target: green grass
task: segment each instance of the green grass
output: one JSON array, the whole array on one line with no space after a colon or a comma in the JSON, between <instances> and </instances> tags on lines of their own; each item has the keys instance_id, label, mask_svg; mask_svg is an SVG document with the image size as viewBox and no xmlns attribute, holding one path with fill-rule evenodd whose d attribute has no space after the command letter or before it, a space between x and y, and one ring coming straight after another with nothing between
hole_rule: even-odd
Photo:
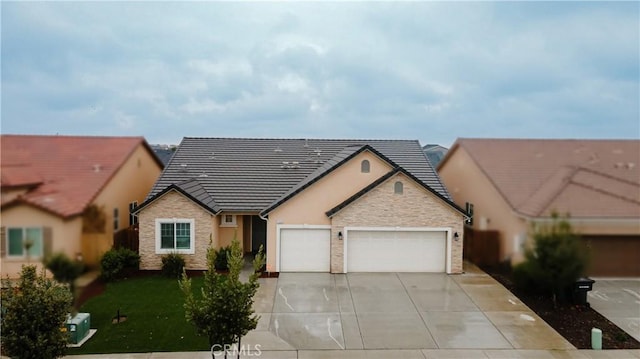
<instances>
[{"instance_id":1,"label":"green grass","mask_svg":"<svg viewBox=\"0 0 640 359\"><path fill-rule=\"evenodd\" d=\"M176 279L169 279L159 276L141 277L108 284L104 293L89 300L80 308L80 312L87 312L91 314L91 328L97 328L97 333L80 348L70 348L66 354L85 354L137 352L184 351L209 351L207 339L197 335L194 326L186 321L183 305L184 298ZM127 315L127 320L118 324L112 324L112 320L116 315L119 308L121 315ZM192 282L193 290L199 292L203 281L203 277L195 277Z\"/></svg>"}]
</instances>

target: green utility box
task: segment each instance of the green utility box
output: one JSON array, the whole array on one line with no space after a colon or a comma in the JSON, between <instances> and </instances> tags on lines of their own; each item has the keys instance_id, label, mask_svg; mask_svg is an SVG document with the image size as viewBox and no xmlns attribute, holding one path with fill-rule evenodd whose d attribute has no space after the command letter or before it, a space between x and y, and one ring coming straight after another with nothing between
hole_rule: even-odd
<instances>
[{"instance_id":1,"label":"green utility box","mask_svg":"<svg viewBox=\"0 0 640 359\"><path fill-rule=\"evenodd\" d=\"M76 316L67 320L66 325L67 332L69 333L69 343L73 344L77 344L81 342L89 333L90 329L90 313L77 313Z\"/></svg>"}]
</instances>

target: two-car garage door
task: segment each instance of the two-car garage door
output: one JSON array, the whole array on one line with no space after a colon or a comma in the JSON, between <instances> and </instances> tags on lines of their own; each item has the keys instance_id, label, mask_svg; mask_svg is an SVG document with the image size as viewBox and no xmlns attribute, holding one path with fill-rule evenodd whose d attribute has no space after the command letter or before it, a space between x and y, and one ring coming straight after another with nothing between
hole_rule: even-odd
<instances>
[{"instance_id":1,"label":"two-car garage door","mask_svg":"<svg viewBox=\"0 0 640 359\"><path fill-rule=\"evenodd\" d=\"M348 272L445 272L446 262L446 231L414 231L392 230L349 230L347 234L346 266Z\"/></svg>"},{"instance_id":2,"label":"two-car garage door","mask_svg":"<svg viewBox=\"0 0 640 359\"><path fill-rule=\"evenodd\" d=\"M446 272L446 231L410 230L395 229L362 230L356 229L345 230L345 246L344 253L346 257L345 263L347 272ZM331 244L331 233L329 228L281 228L279 246L279 272L330 272Z\"/></svg>"}]
</instances>

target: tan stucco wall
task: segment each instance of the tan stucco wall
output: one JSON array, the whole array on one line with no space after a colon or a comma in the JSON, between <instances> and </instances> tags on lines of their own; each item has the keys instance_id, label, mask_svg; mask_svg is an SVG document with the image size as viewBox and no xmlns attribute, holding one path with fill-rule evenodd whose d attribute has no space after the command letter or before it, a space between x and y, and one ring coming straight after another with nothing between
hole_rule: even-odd
<instances>
[{"instance_id":1,"label":"tan stucco wall","mask_svg":"<svg viewBox=\"0 0 640 359\"><path fill-rule=\"evenodd\" d=\"M325 213L377 179L387 173L392 169L387 162L383 161L374 154L368 151L364 151L277 208L268 215L267 232L267 269L275 272L276 264L276 258L277 224L285 224L330 225L330 220ZM370 161L370 173L361 173L361 162L366 159Z\"/></svg>"},{"instance_id":2,"label":"tan stucco wall","mask_svg":"<svg viewBox=\"0 0 640 359\"><path fill-rule=\"evenodd\" d=\"M502 196L484 174L463 147L459 147L449 154L448 160L439 168L439 175L457 205L464 209L466 202L472 203L474 207L473 229L496 230L500 231L501 247L500 258L504 260L509 259L514 252L514 240L516 236L528 233L528 226L525 220L517 217ZM487 227L482 228L483 217Z\"/></svg>"},{"instance_id":3,"label":"tan stucco wall","mask_svg":"<svg viewBox=\"0 0 640 359\"><path fill-rule=\"evenodd\" d=\"M451 273L462 273L463 226L464 216L433 194L421 187L403 174L397 174L375 188L336 214L332 218L331 255L331 272L336 273L344 272L344 241L338 240L338 232L343 231L345 227L355 226L372 227L417 227L448 228L452 234L458 232L460 239L456 241L451 239ZM394 183L400 180L403 184L403 194L394 194Z\"/></svg>"},{"instance_id":4,"label":"tan stucco wall","mask_svg":"<svg viewBox=\"0 0 640 359\"><path fill-rule=\"evenodd\" d=\"M119 223L118 230L129 227L129 203L136 201L142 203L154 184L161 172L161 168L141 143L132 153L114 176L110 180L100 193L96 197L92 203L103 208L106 216L106 236L103 236L103 242L96 246L100 252L98 256L111 248L113 244L114 224L114 208L118 208L119 218Z\"/></svg>"},{"instance_id":5,"label":"tan stucco wall","mask_svg":"<svg viewBox=\"0 0 640 359\"><path fill-rule=\"evenodd\" d=\"M156 254L156 245L155 222L156 218L170 218L195 219L195 254L183 254L186 264L186 269L203 270L207 268L206 257L206 252L209 246L210 237L213 241L212 246L218 247L218 237L214 235L214 229L217 218L206 211L201 207L175 191L170 191L143 209L139 215L139 250L141 258L140 269L149 270L156 270L161 269L161 254Z\"/></svg>"},{"instance_id":6,"label":"tan stucco wall","mask_svg":"<svg viewBox=\"0 0 640 359\"><path fill-rule=\"evenodd\" d=\"M221 247L230 246L234 238L237 239L240 244L240 246L244 248L243 237L244 233L243 222L244 219L242 215L236 215L236 226L220 226L218 229L219 246ZM222 212L216 219L216 223L220 225L222 216L226 214ZM225 213L227 214L233 214L235 213Z\"/></svg>"},{"instance_id":7,"label":"tan stucco wall","mask_svg":"<svg viewBox=\"0 0 640 359\"><path fill-rule=\"evenodd\" d=\"M77 254L81 252L81 245L82 219L78 217L66 220L31 206L23 205L19 205L2 211L0 219L1 226L9 228L12 227L50 227L52 231L51 253L62 252L66 254L71 258L75 258ZM20 271L23 264L28 264L24 261L4 257L0 259L2 276L16 277ZM40 264L40 259L33 258L29 264Z\"/></svg>"}]
</instances>

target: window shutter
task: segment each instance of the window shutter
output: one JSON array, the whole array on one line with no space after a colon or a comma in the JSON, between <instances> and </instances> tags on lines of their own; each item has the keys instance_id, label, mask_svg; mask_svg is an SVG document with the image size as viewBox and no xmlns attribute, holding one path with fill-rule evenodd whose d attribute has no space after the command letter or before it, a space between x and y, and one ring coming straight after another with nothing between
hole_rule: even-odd
<instances>
[{"instance_id":1,"label":"window shutter","mask_svg":"<svg viewBox=\"0 0 640 359\"><path fill-rule=\"evenodd\" d=\"M43 253L44 257L48 257L51 255L52 249L52 231L51 227L43 227Z\"/></svg>"},{"instance_id":2,"label":"window shutter","mask_svg":"<svg viewBox=\"0 0 640 359\"><path fill-rule=\"evenodd\" d=\"M6 255L6 227L2 226L1 228L0 226L0 257L5 257Z\"/></svg>"}]
</instances>

